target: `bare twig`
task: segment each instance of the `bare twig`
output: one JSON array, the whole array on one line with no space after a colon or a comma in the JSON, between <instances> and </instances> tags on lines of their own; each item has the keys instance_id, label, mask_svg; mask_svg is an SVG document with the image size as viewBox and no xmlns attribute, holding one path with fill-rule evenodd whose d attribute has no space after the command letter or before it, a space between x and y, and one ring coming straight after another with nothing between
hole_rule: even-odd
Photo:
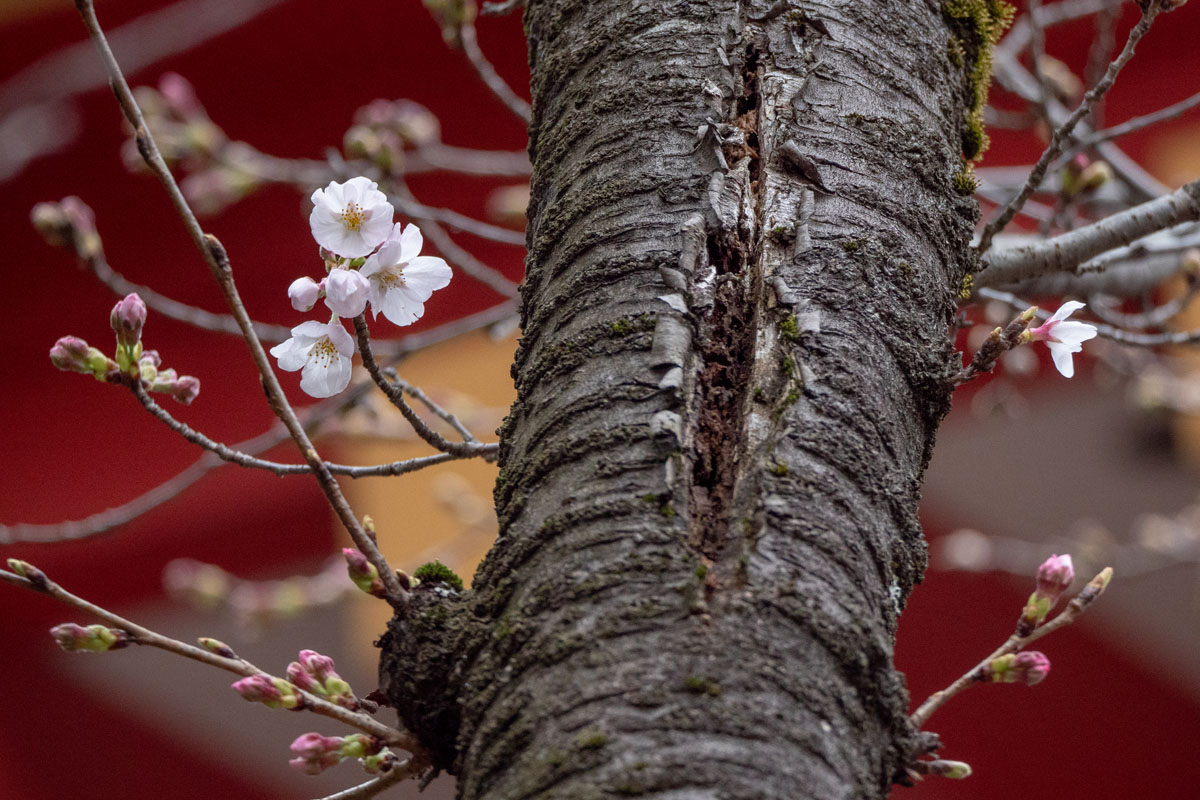
<instances>
[{"instance_id":1,"label":"bare twig","mask_svg":"<svg viewBox=\"0 0 1200 800\"><path fill-rule=\"evenodd\" d=\"M440 253L473 278L483 283L504 297L515 297L518 293L518 285L508 279L497 270L485 264L456 243L436 221L431 218L424 218L421 230L425 237L431 241ZM389 197L396 197L400 204L419 205L405 183L397 177L389 188Z\"/></svg>"},{"instance_id":2,"label":"bare twig","mask_svg":"<svg viewBox=\"0 0 1200 800\"><path fill-rule=\"evenodd\" d=\"M517 95L509 85L498 75L493 66L480 49L474 24L468 18L459 27L459 39L464 53L481 80L490 91L513 113L527 124L531 118L530 104Z\"/></svg>"},{"instance_id":3,"label":"bare twig","mask_svg":"<svg viewBox=\"0 0 1200 800\"><path fill-rule=\"evenodd\" d=\"M1183 100L1154 112L1131 119L1123 123L1080 137L1073 150L1082 150L1144 128L1175 118L1200 105L1200 91Z\"/></svg>"},{"instance_id":4,"label":"bare twig","mask_svg":"<svg viewBox=\"0 0 1200 800\"><path fill-rule=\"evenodd\" d=\"M389 382L371 351L369 330L362 314L354 318L354 323L363 364L377 385L406 419L420 438L442 452L462 457L482 454L494 451L497 446L481 444L476 441L453 442L446 439L431 429L404 399L402 386Z\"/></svg>"},{"instance_id":5,"label":"bare twig","mask_svg":"<svg viewBox=\"0 0 1200 800\"><path fill-rule=\"evenodd\" d=\"M76 596L65 590L32 565L10 559L9 568L23 572L0 570L0 580L48 595L61 602L91 614L105 623L128 634L133 643L157 648L246 677L257 675L272 676L244 659L223 657L209 650L182 642L138 625L108 610ZM350 710L297 688L296 692L304 699L304 707L312 712L338 721L376 737L388 744L415 753L423 753L424 749L411 733L385 725L367 714Z\"/></svg>"},{"instance_id":6,"label":"bare twig","mask_svg":"<svg viewBox=\"0 0 1200 800\"><path fill-rule=\"evenodd\" d=\"M1137 44L1146 33L1161 10L1157 3L1151 3L1143 11L1141 17L1130 33L1120 55L1110 64L1102 80L1085 94L1083 101L1053 133L1049 144L1033 168L1024 187L984 229L976 249L981 254L986 253L994 236L1009 223L1023 204L1039 187L1049 165L1061 152L1075 126L1088 114L1093 106L1111 87L1120 71L1133 56Z\"/></svg>"},{"instance_id":7,"label":"bare twig","mask_svg":"<svg viewBox=\"0 0 1200 800\"><path fill-rule=\"evenodd\" d=\"M95 14L93 0L76 0L77 7L107 69L113 89L126 118L134 129L139 151L147 164L160 180L167 191L172 203L222 291L256 365L272 409L284 424L312 469L318 483L357 547L377 569L384 584L390 602L399 607L405 605L408 594L350 507L334 477L317 452L295 413L288 403L240 297L233 279L231 266L224 248L216 238L204 232L160 154L126 79L111 50Z\"/></svg>"},{"instance_id":8,"label":"bare twig","mask_svg":"<svg viewBox=\"0 0 1200 800\"><path fill-rule=\"evenodd\" d=\"M417 776L424 768L416 759L408 759L395 766L390 770L376 778L356 786L319 799L320 800L363 800L376 796L392 786L408 778Z\"/></svg>"},{"instance_id":9,"label":"bare twig","mask_svg":"<svg viewBox=\"0 0 1200 800\"><path fill-rule=\"evenodd\" d=\"M1067 608L1056 617L1023 637L1014 634L1002 645L946 688L935 693L923 702L910 718L914 728L919 730L934 712L952 698L980 680L986 667L997 658L1020 651L1037 640L1075 621L1103 592L1112 574L1111 568L1107 568L1098 575L1074 598L1068 603Z\"/></svg>"},{"instance_id":10,"label":"bare twig","mask_svg":"<svg viewBox=\"0 0 1200 800\"><path fill-rule=\"evenodd\" d=\"M423 390L401 379L394 368L389 367L382 370L392 383L426 406L429 410L453 428L465 441L474 442L479 441L455 415L434 402Z\"/></svg>"},{"instance_id":11,"label":"bare twig","mask_svg":"<svg viewBox=\"0 0 1200 800\"><path fill-rule=\"evenodd\" d=\"M1133 329L1160 328L1192 302L1200 287L1192 284L1187 291L1161 304L1136 313L1123 313L1117 307L1116 299L1104 294L1093 295L1088 298L1088 308L1098 318L1110 325L1124 330Z\"/></svg>"}]
</instances>

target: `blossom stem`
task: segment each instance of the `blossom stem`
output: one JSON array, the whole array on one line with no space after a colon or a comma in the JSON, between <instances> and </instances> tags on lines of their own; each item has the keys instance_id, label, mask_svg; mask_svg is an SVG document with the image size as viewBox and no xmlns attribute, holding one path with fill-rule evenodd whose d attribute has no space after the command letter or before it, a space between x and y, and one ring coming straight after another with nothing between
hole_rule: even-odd
<instances>
[{"instance_id":1,"label":"blossom stem","mask_svg":"<svg viewBox=\"0 0 1200 800\"><path fill-rule=\"evenodd\" d=\"M350 507L328 467L318 453L284 394L234 283L231 265L223 245L213 236L204 232L161 155L123 73L112 52L96 16L93 0L76 0L76 5L108 71L114 92L127 120L134 129L137 147L146 163L163 185L194 243L200 251L223 294L257 367L271 407L285 426L311 468L316 480L356 546L379 571L391 603L398 609L406 605L408 593Z\"/></svg>"},{"instance_id":2,"label":"blossom stem","mask_svg":"<svg viewBox=\"0 0 1200 800\"><path fill-rule=\"evenodd\" d=\"M1096 328L1098 336L1123 344L1141 347L1151 347L1190 344L1200 342L1200 329L1176 331L1154 334L1123 330L1115 326L1103 323L1090 323ZM989 300L997 300L1018 309L1028 307L1028 303L1012 293L984 287L978 290L979 297ZM1050 314L1039 309L1036 316L1040 320L1048 319Z\"/></svg>"},{"instance_id":3,"label":"blossom stem","mask_svg":"<svg viewBox=\"0 0 1200 800\"><path fill-rule=\"evenodd\" d=\"M130 637L130 643L154 647L246 677L264 675L270 678L275 678L243 658L227 658L211 651L165 636L135 623L69 592L39 572L32 579L7 570L0 570L0 580L48 595L61 602L97 617L110 627L121 631ZM305 708L377 737L388 744L414 753L425 752L413 734L385 725L364 713L351 711L314 695L297 689L303 695Z\"/></svg>"}]
</instances>

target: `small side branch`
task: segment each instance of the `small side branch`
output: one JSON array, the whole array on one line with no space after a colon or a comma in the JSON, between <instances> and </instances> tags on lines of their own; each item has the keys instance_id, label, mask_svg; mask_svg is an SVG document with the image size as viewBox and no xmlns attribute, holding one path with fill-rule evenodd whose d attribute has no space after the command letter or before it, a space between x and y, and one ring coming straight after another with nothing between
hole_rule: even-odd
<instances>
[{"instance_id":1,"label":"small side branch","mask_svg":"<svg viewBox=\"0 0 1200 800\"><path fill-rule=\"evenodd\" d=\"M464 53L484 84L508 109L527 124L531 118L531 109L529 103L519 97L507 83L502 79L479 47L475 25L467 19L459 28L459 39Z\"/></svg>"},{"instance_id":2,"label":"small side branch","mask_svg":"<svg viewBox=\"0 0 1200 800\"><path fill-rule=\"evenodd\" d=\"M0 580L45 594L63 603L95 616L109 626L127 634L131 643L153 647L246 677L258 675L274 677L242 658L225 656L163 635L132 622L108 610L72 594L51 580L41 571L29 564L10 559L9 566L25 574L0 569ZM387 744L415 753L421 753L425 750L411 733L388 726L361 712L352 711L322 698L297 688L296 692L304 698L304 707L319 715L325 716L379 738Z\"/></svg>"},{"instance_id":3,"label":"small side branch","mask_svg":"<svg viewBox=\"0 0 1200 800\"><path fill-rule=\"evenodd\" d=\"M444 438L430 428L407 402L404 398L404 388L388 380L371 351L370 336L364 315L359 315L353 319L363 364L377 385L411 425L420 438L442 452L461 457L480 455L494 450L497 445L487 445L479 443L472 438L463 442L453 442Z\"/></svg>"},{"instance_id":4,"label":"small side branch","mask_svg":"<svg viewBox=\"0 0 1200 800\"><path fill-rule=\"evenodd\" d=\"M1086 93L1082 102L1061 125L1054 130L1050 143L1035 165L1021 190L983 230L976 252L982 254L987 252L995 235L1009 223L1025 202L1039 187L1050 164L1061 152L1075 126L1086 116L1111 87L1120 71L1133 56L1137 44L1146 33L1161 10L1158 2L1152 2L1143 9L1142 16L1130 33L1121 54L1111 62L1104 76L1099 83Z\"/></svg>"},{"instance_id":5,"label":"small side branch","mask_svg":"<svg viewBox=\"0 0 1200 800\"><path fill-rule=\"evenodd\" d=\"M983 257L980 272L975 275L974 286L991 287L1013 284L1049 273L1073 270L1089 259L1143 237L1185 222L1200 219L1200 179L1187 184L1170 194L1112 215L1087 226L1044 241L1007 250L989 252Z\"/></svg>"}]
</instances>

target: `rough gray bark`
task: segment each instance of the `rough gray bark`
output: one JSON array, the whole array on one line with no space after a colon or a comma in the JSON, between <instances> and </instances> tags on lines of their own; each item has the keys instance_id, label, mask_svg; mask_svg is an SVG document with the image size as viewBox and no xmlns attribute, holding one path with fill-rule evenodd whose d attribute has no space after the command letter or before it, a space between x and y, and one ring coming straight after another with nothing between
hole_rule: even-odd
<instances>
[{"instance_id":1,"label":"rough gray bark","mask_svg":"<svg viewBox=\"0 0 1200 800\"><path fill-rule=\"evenodd\" d=\"M897 616L926 562L916 511L921 476L948 399L952 359L948 331L967 261L975 204L954 192L967 87L963 69L947 59L948 22L936 0L837 0L745 5L727 0L529 0L526 21L533 72L532 197L522 342L513 371L519 397L502 432L501 477L495 490L501 537L464 597L427 585L385 638L381 674L385 692L458 778L462 798L883 798L915 748L903 679L891 666Z\"/></svg>"}]
</instances>

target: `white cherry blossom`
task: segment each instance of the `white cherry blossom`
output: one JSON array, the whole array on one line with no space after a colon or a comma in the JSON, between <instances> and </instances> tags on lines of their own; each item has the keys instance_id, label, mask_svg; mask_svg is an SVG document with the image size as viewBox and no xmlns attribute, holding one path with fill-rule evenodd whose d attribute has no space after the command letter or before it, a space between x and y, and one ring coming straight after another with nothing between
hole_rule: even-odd
<instances>
[{"instance_id":1,"label":"white cherry blossom","mask_svg":"<svg viewBox=\"0 0 1200 800\"><path fill-rule=\"evenodd\" d=\"M378 184L361 175L342 184L332 182L324 189L317 189L310 198L314 206L309 219L313 236L321 246L345 258L354 258L367 255L388 236L394 212L384 193L378 190Z\"/></svg>"},{"instance_id":2,"label":"white cherry blossom","mask_svg":"<svg viewBox=\"0 0 1200 800\"><path fill-rule=\"evenodd\" d=\"M1055 366L1064 377L1070 378L1074 375L1073 354L1082 351L1082 343L1097 336L1097 329L1094 325L1067 319L1071 314L1085 306L1081 301L1067 301L1042 325L1028 331L1033 341L1045 341L1051 353Z\"/></svg>"},{"instance_id":3,"label":"white cherry blossom","mask_svg":"<svg viewBox=\"0 0 1200 800\"><path fill-rule=\"evenodd\" d=\"M291 329L292 338L270 349L271 354L278 359L279 368L286 371L302 370L301 389L311 396L319 398L331 397L343 391L350 381L354 348L354 340L336 318L328 323L307 321Z\"/></svg>"},{"instance_id":4,"label":"white cherry blossom","mask_svg":"<svg viewBox=\"0 0 1200 800\"><path fill-rule=\"evenodd\" d=\"M410 325L424 314L424 304L435 290L445 287L451 281L452 271L443 258L419 255L424 240L417 226L411 224L404 227L396 223L380 249L368 258L360 272L369 281L372 312L376 316L382 311L386 318L398 326Z\"/></svg>"}]
</instances>

